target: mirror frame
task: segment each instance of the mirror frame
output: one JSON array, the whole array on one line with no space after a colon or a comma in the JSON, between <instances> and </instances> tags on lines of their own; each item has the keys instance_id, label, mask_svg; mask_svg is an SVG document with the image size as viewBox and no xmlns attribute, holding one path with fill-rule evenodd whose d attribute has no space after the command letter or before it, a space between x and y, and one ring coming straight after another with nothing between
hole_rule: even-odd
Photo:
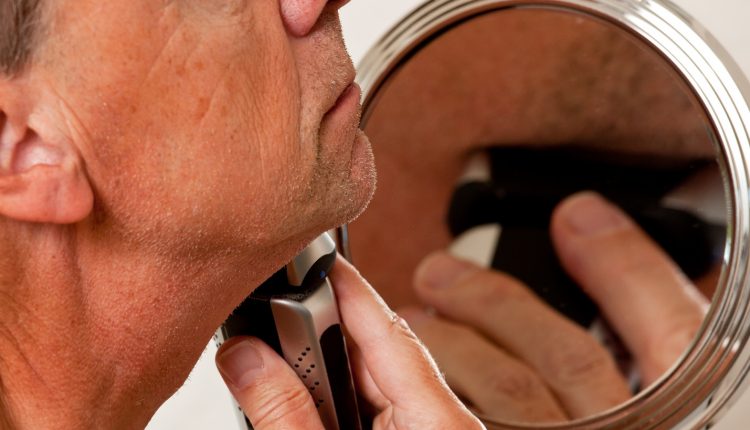
<instances>
[{"instance_id":1,"label":"mirror frame","mask_svg":"<svg viewBox=\"0 0 750 430\"><path fill-rule=\"evenodd\" d=\"M357 79L363 93L363 129L379 92L386 81L408 58L436 36L473 17L505 9L539 7L582 12L611 23L637 36L666 60L686 81L703 107L712 124L717 148L717 160L724 176L725 194L728 198L728 219L724 266L709 312L694 340L678 362L656 382L622 405L598 415L568 423L544 426L503 423L482 419L489 429L535 429L703 428L715 422L739 396L748 383L750 368L750 286L748 261L750 257L750 110L747 103L750 87L740 69L707 31L674 4L658 0L431 0L421 5L398 23L369 50L359 65ZM345 226L337 232L345 254L349 258Z\"/></svg>"}]
</instances>

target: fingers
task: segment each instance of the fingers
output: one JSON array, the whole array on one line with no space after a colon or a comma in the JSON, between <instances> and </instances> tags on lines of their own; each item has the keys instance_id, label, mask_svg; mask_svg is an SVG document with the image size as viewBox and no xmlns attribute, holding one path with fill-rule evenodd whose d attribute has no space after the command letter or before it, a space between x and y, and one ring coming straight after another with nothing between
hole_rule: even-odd
<instances>
[{"instance_id":1,"label":"fingers","mask_svg":"<svg viewBox=\"0 0 750 430\"><path fill-rule=\"evenodd\" d=\"M502 350L472 329L440 318L415 309L408 309L399 312L409 323L415 332L425 343L446 376L447 382L461 397L469 401L473 408L485 416L499 420L514 422L550 423L567 421L568 417L546 386L543 380L531 369Z\"/></svg>"},{"instance_id":2,"label":"fingers","mask_svg":"<svg viewBox=\"0 0 750 430\"><path fill-rule=\"evenodd\" d=\"M411 428L482 428L481 424L463 405L448 388L429 354L404 321L389 309L383 301L349 263L339 257L331 274L331 281L334 286L343 322L360 352L368 374L382 395L367 400L378 402L386 398L393 410L390 415L396 419L407 419L400 424Z\"/></svg>"},{"instance_id":3,"label":"fingers","mask_svg":"<svg viewBox=\"0 0 750 430\"><path fill-rule=\"evenodd\" d=\"M654 381L673 365L689 344L703 320L708 304L666 254L624 213L595 193L585 192L570 197L554 211L551 226L551 234L562 264L569 273L595 301L637 359L646 385Z\"/></svg>"},{"instance_id":4,"label":"fingers","mask_svg":"<svg viewBox=\"0 0 750 430\"><path fill-rule=\"evenodd\" d=\"M628 399L631 395L611 356L589 333L555 312L515 279L497 272L482 269L467 262L455 259L444 253L436 253L424 260L417 270L415 280L416 292L422 300L450 319L474 327L501 347L531 366L549 387L572 418L589 416L617 405Z\"/></svg>"},{"instance_id":5,"label":"fingers","mask_svg":"<svg viewBox=\"0 0 750 430\"><path fill-rule=\"evenodd\" d=\"M311 397L306 388L286 362L269 347L257 339L245 337L236 337L224 343L217 353L216 362L223 379L256 430L297 429L322 430L323 427Z\"/></svg>"},{"instance_id":6,"label":"fingers","mask_svg":"<svg viewBox=\"0 0 750 430\"><path fill-rule=\"evenodd\" d=\"M384 396L373 379L367 366L362 352L355 343L351 342L347 345L348 349L350 364L354 379L356 382L358 392L366 399L375 410L384 410L390 406L390 400Z\"/></svg>"}]
</instances>

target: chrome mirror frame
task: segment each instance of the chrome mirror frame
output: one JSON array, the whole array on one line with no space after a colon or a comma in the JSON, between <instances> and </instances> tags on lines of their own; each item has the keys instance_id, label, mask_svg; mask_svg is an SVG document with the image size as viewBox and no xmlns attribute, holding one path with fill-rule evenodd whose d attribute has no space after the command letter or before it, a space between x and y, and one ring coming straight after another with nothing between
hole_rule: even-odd
<instances>
[{"instance_id":1,"label":"chrome mirror frame","mask_svg":"<svg viewBox=\"0 0 750 430\"><path fill-rule=\"evenodd\" d=\"M727 238L724 260L725 264L709 313L691 346L675 366L654 384L623 405L599 415L570 423L540 427L484 421L489 429L612 429L627 428L650 429L673 428L700 429L715 422L746 386L750 369L750 284L748 277L750 218L750 112L747 101L750 87L740 70L709 33L671 2L656 0L434 0L426 2L393 27L365 56L358 68L358 82L363 91L363 127L383 84L408 56L437 34L472 17L490 12L513 8L541 7L580 11L619 26L637 36L663 56L684 78L702 104L713 125L717 148L717 158L724 175L726 194L729 198ZM346 227L339 231L339 244L346 245Z\"/></svg>"}]
</instances>

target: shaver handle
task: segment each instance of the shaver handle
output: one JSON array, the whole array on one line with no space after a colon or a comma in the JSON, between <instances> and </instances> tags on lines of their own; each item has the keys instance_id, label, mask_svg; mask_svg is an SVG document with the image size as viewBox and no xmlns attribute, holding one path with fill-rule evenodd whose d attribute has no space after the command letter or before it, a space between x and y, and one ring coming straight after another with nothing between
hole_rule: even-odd
<instances>
[{"instance_id":1,"label":"shaver handle","mask_svg":"<svg viewBox=\"0 0 750 430\"><path fill-rule=\"evenodd\" d=\"M329 430L361 429L361 425L347 351L333 289L327 277L335 259L335 249L328 235L317 239L290 263L253 292L231 315L216 334L217 343L237 335L248 335L260 338L285 358L311 393L325 428ZM243 421L251 428L244 416Z\"/></svg>"},{"instance_id":2,"label":"shaver handle","mask_svg":"<svg viewBox=\"0 0 750 430\"><path fill-rule=\"evenodd\" d=\"M275 298L271 300L271 311L276 322L277 332L282 354L298 375L310 392L325 428L332 430L361 429L353 381L350 369L347 351L333 290L327 278L309 297L299 301L288 298Z\"/></svg>"}]
</instances>

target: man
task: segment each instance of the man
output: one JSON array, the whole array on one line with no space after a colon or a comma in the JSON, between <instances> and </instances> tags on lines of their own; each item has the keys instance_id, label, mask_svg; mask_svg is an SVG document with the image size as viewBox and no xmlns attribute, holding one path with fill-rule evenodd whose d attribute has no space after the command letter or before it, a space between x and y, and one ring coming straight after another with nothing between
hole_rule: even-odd
<instances>
[{"instance_id":1,"label":"man","mask_svg":"<svg viewBox=\"0 0 750 430\"><path fill-rule=\"evenodd\" d=\"M143 428L159 405L182 383L213 331L242 299L321 231L350 220L364 208L375 186L369 142L358 129L358 89L351 85L355 73L342 43L336 10L345 2L317 0L177 0L173 1L3 0L0 4L0 262L0 334L1 422L3 428ZM381 412L378 422L400 428L407 424L427 428L438 423L454 428L481 427L447 390L429 358L408 329L398 322L350 267L340 262L335 274L347 290L339 291L344 320L366 356L357 362L367 379L362 389ZM258 428L288 428L291 422L319 428L311 401L274 354L253 340L239 339L226 346L219 367ZM397 366L420 370L410 381L411 390L402 391ZM235 361L238 352L255 359Z\"/></svg>"}]
</instances>

